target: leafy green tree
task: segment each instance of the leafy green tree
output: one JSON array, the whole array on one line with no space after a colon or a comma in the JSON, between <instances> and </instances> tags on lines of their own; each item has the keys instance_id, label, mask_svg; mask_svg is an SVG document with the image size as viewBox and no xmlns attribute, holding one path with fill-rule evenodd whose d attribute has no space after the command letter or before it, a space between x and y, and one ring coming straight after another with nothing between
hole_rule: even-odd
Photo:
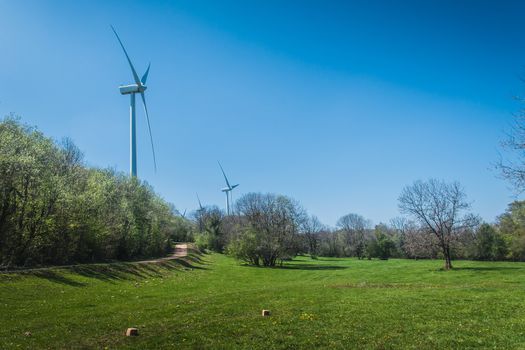
<instances>
[{"instance_id":1,"label":"leafy green tree","mask_svg":"<svg viewBox=\"0 0 525 350\"><path fill-rule=\"evenodd\" d=\"M508 258L521 261L525 260L525 201L515 201L509 205L505 213L498 218L497 227L508 248Z\"/></svg>"},{"instance_id":2,"label":"leafy green tree","mask_svg":"<svg viewBox=\"0 0 525 350\"><path fill-rule=\"evenodd\" d=\"M507 252L506 242L493 226L485 223L480 226L476 233L475 242L475 251L474 258L480 260L501 260L505 259Z\"/></svg>"},{"instance_id":3,"label":"leafy green tree","mask_svg":"<svg viewBox=\"0 0 525 350\"><path fill-rule=\"evenodd\" d=\"M369 243L367 247L367 254L369 258L379 258L383 260L388 260L394 253L396 246L395 242L386 225L380 224L375 227L374 232L374 238Z\"/></svg>"}]
</instances>

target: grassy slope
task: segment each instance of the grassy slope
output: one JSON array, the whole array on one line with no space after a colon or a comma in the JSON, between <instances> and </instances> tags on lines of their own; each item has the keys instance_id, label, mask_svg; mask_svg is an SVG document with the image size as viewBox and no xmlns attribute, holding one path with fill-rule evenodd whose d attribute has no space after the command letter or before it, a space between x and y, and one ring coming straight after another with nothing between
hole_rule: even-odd
<instances>
[{"instance_id":1,"label":"grassy slope","mask_svg":"<svg viewBox=\"0 0 525 350\"><path fill-rule=\"evenodd\" d=\"M205 255L201 263L194 261L185 267L174 262L155 265L122 264L79 267L73 271L53 270L25 275L0 275L0 348L134 348L138 349L177 348L309 349L314 348L440 349L447 348L525 348L525 263L456 262L456 270L448 272L438 270L442 262L397 260L383 261L358 261L354 259L322 259L315 261L302 257L280 269L268 269L242 266L224 255ZM122 333L130 326L139 327L140 337L126 338ZM267 319L260 316L262 308L270 309L273 315ZM31 336L23 335L30 330Z\"/></svg>"}]
</instances>

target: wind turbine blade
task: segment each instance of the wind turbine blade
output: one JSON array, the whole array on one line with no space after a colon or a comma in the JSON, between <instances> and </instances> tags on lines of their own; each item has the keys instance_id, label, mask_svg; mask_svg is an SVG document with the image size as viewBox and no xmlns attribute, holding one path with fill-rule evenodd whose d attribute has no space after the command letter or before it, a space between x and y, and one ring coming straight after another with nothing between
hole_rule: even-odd
<instances>
[{"instance_id":1,"label":"wind turbine blade","mask_svg":"<svg viewBox=\"0 0 525 350\"><path fill-rule=\"evenodd\" d=\"M141 79L141 82L144 86L146 83L146 82L149 72L151 63L149 63L146 71Z\"/></svg>"},{"instance_id":2,"label":"wind turbine blade","mask_svg":"<svg viewBox=\"0 0 525 350\"><path fill-rule=\"evenodd\" d=\"M218 163L220 167L226 182L228 188L231 189L231 187L224 171L219 161Z\"/></svg>"},{"instance_id":3,"label":"wind turbine blade","mask_svg":"<svg viewBox=\"0 0 525 350\"><path fill-rule=\"evenodd\" d=\"M153 158L154 162L154 166L155 172L157 171L157 167L156 158L155 152L153 139L150 122L148 111L146 103L145 96L144 92L141 92L141 96L145 112L147 121L150 139L150 141L152 149Z\"/></svg>"},{"instance_id":4,"label":"wind turbine blade","mask_svg":"<svg viewBox=\"0 0 525 350\"><path fill-rule=\"evenodd\" d=\"M137 85L141 85L141 81L140 81L138 76L133 65L125 48L121 40L113 26L111 26L111 28L116 36L124 52L130 66L135 82Z\"/></svg>"},{"instance_id":5,"label":"wind turbine blade","mask_svg":"<svg viewBox=\"0 0 525 350\"><path fill-rule=\"evenodd\" d=\"M202 204L201 203L200 199L197 193L196 194L197 197L200 210L204 209L203 208Z\"/></svg>"}]
</instances>

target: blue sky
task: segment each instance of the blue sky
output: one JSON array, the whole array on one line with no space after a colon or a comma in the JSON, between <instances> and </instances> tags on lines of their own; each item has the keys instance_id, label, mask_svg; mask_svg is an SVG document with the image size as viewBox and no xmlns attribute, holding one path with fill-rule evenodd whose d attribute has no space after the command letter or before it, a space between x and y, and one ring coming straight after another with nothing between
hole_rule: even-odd
<instances>
[{"instance_id":1,"label":"blue sky","mask_svg":"<svg viewBox=\"0 0 525 350\"><path fill-rule=\"evenodd\" d=\"M474 212L492 222L514 198L512 190L491 168L499 156L499 145L520 106L513 98L524 93L525 49L522 20L525 2L519 1L172 1L0 1L0 115L13 112L54 138L69 136L80 146L89 165L129 171L129 139L128 98L119 94L117 86L133 82L131 74L109 24L115 25L140 75L151 60L147 96L157 153L158 171L155 175L143 112L138 111L138 177L148 181L162 196L182 210L196 209L196 191L204 203L224 206L223 181L216 160L220 160L232 181L241 183L234 196L253 191L282 193L294 197L325 223L333 226L339 217L352 211L378 222L398 216L397 199L402 188L415 180L433 177L463 183Z\"/></svg>"}]
</instances>

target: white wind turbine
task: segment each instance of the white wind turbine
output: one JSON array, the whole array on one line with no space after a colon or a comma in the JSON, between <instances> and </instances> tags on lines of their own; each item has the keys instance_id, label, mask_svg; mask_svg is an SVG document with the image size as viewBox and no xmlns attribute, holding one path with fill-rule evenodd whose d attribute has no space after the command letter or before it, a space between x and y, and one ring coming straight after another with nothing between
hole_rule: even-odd
<instances>
[{"instance_id":1,"label":"white wind turbine","mask_svg":"<svg viewBox=\"0 0 525 350\"><path fill-rule=\"evenodd\" d=\"M226 196L226 203L227 215L230 215L230 203L233 204L232 197L232 192L239 184L234 185L230 185L230 184L226 175L219 161L218 163L219 165L223 174L226 183L226 187L220 190L223 192L225 192Z\"/></svg>"},{"instance_id":2,"label":"white wind turbine","mask_svg":"<svg viewBox=\"0 0 525 350\"><path fill-rule=\"evenodd\" d=\"M116 36L123 50L131 69L135 83L130 85L121 86L119 87L120 93L124 95L129 94L130 96L130 174L133 178L137 176L137 162L136 129L135 94L140 93L142 100L146 117L152 150L155 172L157 168L155 152L149 116L144 93L147 88L146 83L150 67L150 63L148 66L146 71L140 80L123 44L115 29L111 25L111 28Z\"/></svg>"}]
</instances>

